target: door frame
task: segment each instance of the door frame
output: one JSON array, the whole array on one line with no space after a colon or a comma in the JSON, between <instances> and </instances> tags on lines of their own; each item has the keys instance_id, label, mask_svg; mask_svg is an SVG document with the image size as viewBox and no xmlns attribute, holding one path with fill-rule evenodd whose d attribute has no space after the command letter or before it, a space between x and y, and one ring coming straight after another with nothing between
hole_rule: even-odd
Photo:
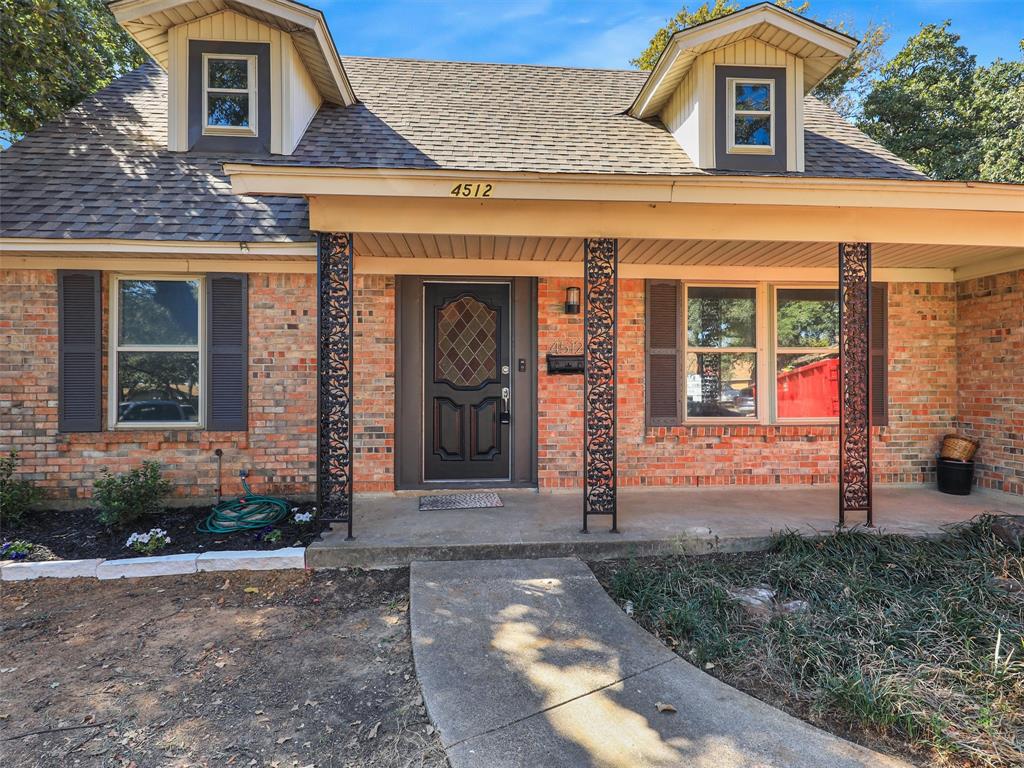
<instances>
[{"instance_id":1,"label":"door frame","mask_svg":"<svg viewBox=\"0 0 1024 768\"><path fill-rule=\"evenodd\" d=\"M469 275L465 276L396 276L395 403L395 486L397 490L496 487L535 487L537 482L537 282L535 278L513 277L480 277ZM424 283L467 284L506 283L510 284L511 316L512 417L510 440L510 480L454 481L423 481L424 325ZM518 360L526 360L526 372L519 371Z\"/></svg>"}]
</instances>

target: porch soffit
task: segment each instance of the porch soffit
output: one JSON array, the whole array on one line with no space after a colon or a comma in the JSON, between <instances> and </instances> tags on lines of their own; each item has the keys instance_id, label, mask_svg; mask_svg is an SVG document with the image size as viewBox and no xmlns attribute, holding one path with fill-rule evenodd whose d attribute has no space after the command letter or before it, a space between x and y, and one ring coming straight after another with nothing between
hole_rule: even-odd
<instances>
[{"instance_id":1,"label":"porch soffit","mask_svg":"<svg viewBox=\"0 0 1024 768\"><path fill-rule=\"evenodd\" d=\"M579 277L582 273L583 238L364 232L354 235L357 273ZM115 241L3 239L0 266L6 269L84 268L115 271L132 269L173 273L225 271L312 273L317 269L315 242L272 245ZM625 278L651 278L734 281L741 279L809 281L835 281L837 264L837 242L776 242L731 240L620 238L620 275ZM877 279L891 281L949 282L1024 268L1024 247L944 246L874 242L873 261Z\"/></svg>"}]
</instances>

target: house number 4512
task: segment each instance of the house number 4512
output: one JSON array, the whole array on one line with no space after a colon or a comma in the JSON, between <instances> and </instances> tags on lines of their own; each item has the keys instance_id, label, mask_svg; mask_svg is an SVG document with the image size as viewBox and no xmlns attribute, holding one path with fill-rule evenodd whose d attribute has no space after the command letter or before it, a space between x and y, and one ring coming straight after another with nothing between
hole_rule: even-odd
<instances>
[{"instance_id":1,"label":"house number 4512","mask_svg":"<svg viewBox=\"0 0 1024 768\"><path fill-rule=\"evenodd\" d=\"M479 183L458 183L451 188L449 195L453 197L476 198L487 198L492 197L493 185L488 183L483 184Z\"/></svg>"}]
</instances>

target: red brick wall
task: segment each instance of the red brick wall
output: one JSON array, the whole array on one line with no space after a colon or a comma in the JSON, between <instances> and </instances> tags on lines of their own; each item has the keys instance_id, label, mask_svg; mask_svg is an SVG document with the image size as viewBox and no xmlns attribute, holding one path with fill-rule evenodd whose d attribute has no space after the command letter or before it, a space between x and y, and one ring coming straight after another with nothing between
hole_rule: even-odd
<instances>
[{"instance_id":1,"label":"red brick wall","mask_svg":"<svg viewBox=\"0 0 1024 768\"><path fill-rule=\"evenodd\" d=\"M223 448L225 493L237 492L237 470L249 467L259 490L292 495L314 492L316 388L315 383L316 301L313 275L250 274L250 430L248 434L182 430L110 431L61 435L56 431L57 323L55 273L43 271L0 271L0 336L5 344L0 366L0 449L18 448L26 470L57 499L87 498L100 466L120 471L151 457L161 462L180 496L210 497L216 490L215 448ZM907 283L889 285L890 426L875 429L874 453L875 479L880 482L932 482L939 439L959 422L964 430L982 437L978 482L988 487L1024 494L1024 381L1023 271L959 284ZM691 426L647 428L644 421L644 281L624 279L619 286L619 476L622 485L810 484L836 482L836 426ZM389 276L361 276L356 279L355 475L357 492L393 490L395 366L395 279ZM541 488L577 487L582 481L582 377L547 375L545 354L556 342L582 342L582 315L564 315L565 288L580 280L544 279L538 280L538 475Z\"/></svg>"},{"instance_id":2,"label":"red brick wall","mask_svg":"<svg viewBox=\"0 0 1024 768\"><path fill-rule=\"evenodd\" d=\"M101 466L120 472L150 458L159 461L177 496L208 497L216 493L215 448L223 449L224 493L238 492L238 469L249 468L253 484L260 491L300 496L315 492L316 386L316 295L313 275L251 274L249 284L249 433L190 430L127 430L64 434L57 433L57 295L54 271L0 271L0 331L6 348L0 366L0 449L18 449L24 470L56 499L86 499ZM357 278L356 359L369 365L357 367L355 386L357 392L354 439L356 491L393 489L394 279L371 276ZM104 308L109 307L107 279L103 279ZM105 352L107 322L103 322ZM103 379L106 393L106 354Z\"/></svg>"},{"instance_id":3,"label":"red brick wall","mask_svg":"<svg viewBox=\"0 0 1024 768\"><path fill-rule=\"evenodd\" d=\"M958 426L964 433L979 439L981 444L976 457L975 481L979 486L1024 496L1024 270L1012 272L960 282L957 286Z\"/></svg>"},{"instance_id":4,"label":"red brick wall","mask_svg":"<svg viewBox=\"0 0 1024 768\"><path fill-rule=\"evenodd\" d=\"M808 426L712 425L646 428L644 412L644 281L621 280L619 296L619 389L618 414L619 478L621 485L751 485L835 483L837 471L837 426ZM890 338L890 426L875 429L874 453L875 479L880 482L923 482L934 478L934 457L939 439L954 421L956 404L955 332L955 287L947 284L891 284L889 290ZM539 328L539 480L541 487L573 487L581 485L582 419L582 376L548 376L543 358L554 340L582 341L582 316L566 316L562 310L566 285L580 285L580 280L541 279L538 286Z\"/></svg>"}]
</instances>

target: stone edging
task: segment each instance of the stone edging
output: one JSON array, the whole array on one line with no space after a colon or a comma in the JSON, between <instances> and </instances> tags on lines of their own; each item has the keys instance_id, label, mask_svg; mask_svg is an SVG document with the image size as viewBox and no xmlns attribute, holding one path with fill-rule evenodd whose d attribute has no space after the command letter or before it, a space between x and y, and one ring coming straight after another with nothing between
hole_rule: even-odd
<instances>
[{"instance_id":1,"label":"stone edging","mask_svg":"<svg viewBox=\"0 0 1024 768\"><path fill-rule=\"evenodd\" d=\"M267 551L217 551L122 559L93 559L26 562L6 562L0 565L0 581L20 581L41 578L66 578L85 577L103 580L149 576L160 576L223 571L305 569L305 547L291 547Z\"/></svg>"}]
</instances>

